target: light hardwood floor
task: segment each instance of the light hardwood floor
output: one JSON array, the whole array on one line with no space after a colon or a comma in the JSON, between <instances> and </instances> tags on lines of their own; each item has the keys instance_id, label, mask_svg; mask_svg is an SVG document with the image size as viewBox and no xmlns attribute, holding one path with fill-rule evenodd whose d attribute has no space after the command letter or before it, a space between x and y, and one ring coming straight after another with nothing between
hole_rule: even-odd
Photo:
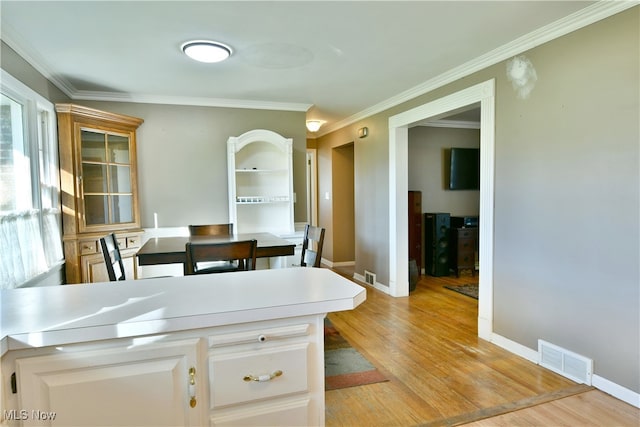
<instances>
[{"instance_id":1,"label":"light hardwood floor","mask_svg":"<svg viewBox=\"0 0 640 427\"><path fill-rule=\"evenodd\" d=\"M504 350L477 337L477 301L444 288L446 284L477 283L477 276L463 275L459 278L422 276L415 291L405 298L394 298L367 286L367 301L354 310L329 314L329 318L340 333L388 378L386 382L326 392L326 426L448 426L459 425L482 426L512 426L516 425L541 426L640 426L640 410L588 386L580 385ZM348 277L352 277L352 270L335 270Z\"/></svg>"}]
</instances>

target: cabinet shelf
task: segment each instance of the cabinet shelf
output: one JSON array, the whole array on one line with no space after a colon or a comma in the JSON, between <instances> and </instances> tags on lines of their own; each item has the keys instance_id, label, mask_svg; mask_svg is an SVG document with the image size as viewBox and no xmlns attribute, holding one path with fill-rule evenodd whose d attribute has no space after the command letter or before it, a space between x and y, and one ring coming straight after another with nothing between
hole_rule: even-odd
<instances>
[{"instance_id":1,"label":"cabinet shelf","mask_svg":"<svg viewBox=\"0 0 640 427\"><path fill-rule=\"evenodd\" d=\"M284 174L288 173L288 169L236 169L236 173L242 174L240 173L269 174Z\"/></svg>"},{"instance_id":2,"label":"cabinet shelf","mask_svg":"<svg viewBox=\"0 0 640 427\"><path fill-rule=\"evenodd\" d=\"M278 204L289 203L289 198L285 196L281 197L236 197L236 204L243 205L271 204Z\"/></svg>"}]
</instances>

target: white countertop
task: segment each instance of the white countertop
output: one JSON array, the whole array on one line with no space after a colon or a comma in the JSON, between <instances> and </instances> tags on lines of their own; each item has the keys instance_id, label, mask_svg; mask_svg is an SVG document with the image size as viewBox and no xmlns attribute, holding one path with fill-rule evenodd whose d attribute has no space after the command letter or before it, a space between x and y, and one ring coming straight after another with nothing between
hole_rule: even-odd
<instances>
[{"instance_id":1,"label":"white countertop","mask_svg":"<svg viewBox=\"0 0 640 427\"><path fill-rule=\"evenodd\" d=\"M188 276L76 285L55 286L1 291L0 354L16 349L51 346L96 340L138 336L207 327L333 312L354 309L366 299L366 289L327 269L298 267L231 273Z\"/></svg>"}]
</instances>

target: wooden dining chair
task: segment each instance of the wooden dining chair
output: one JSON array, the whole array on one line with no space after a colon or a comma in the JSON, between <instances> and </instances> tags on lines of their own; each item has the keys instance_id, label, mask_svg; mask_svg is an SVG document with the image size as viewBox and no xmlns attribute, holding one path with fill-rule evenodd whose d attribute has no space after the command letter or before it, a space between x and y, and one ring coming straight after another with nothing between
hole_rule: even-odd
<instances>
[{"instance_id":1,"label":"wooden dining chair","mask_svg":"<svg viewBox=\"0 0 640 427\"><path fill-rule=\"evenodd\" d=\"M188 226L190 236L229 236L233 235L233 226L232 222L227 224L215 224L193 225ZM232 259L225 262L214 262L201 265L201 268L214 268L221 271L218 272L233 271L236 267Z\"/></svg>"},{"instance_id":2,"label":"wooden dining chair","mask_svg":"<svg viewBox=\"0 0 640 427\"><path fill-rule=\"evenodd\" d=\"M316 267L320 267L323 246L325 230L324 228L313 226L307 224L305 228L302 248L301 261L300 266Z\"/></svg>"},{"instance_id":3,"label":"wooden dining chair","mask_svg":"<svg viewBox=\"0 0 640 427\"><path fill-rule=\"evenodd\" d=\"M233 235L233 223L227 224L218 224L196 225L188 225L190 236L226 236Z\"/></svg>"},{"instance_id":4,"label":"wooden dining chair","mask_svg":"<svg viewBox=\"0 0 640 427\"><path fill-rule=\"evenodd\" d=\"M256 266L256 256L257 240L249 240L219 243L187 243L185 250L186 254L185 275L232 272L237 271L255 270ZM209 264L205 267L198 267L199 263L209 263L212 262L221 262L221 265L210 266ZM227 262L233 260L231 264Z\"/></svg>"},{"instance_id":5,"label":"wooden dining chair","mask_svg":"<svg viewBox=\"0 0 640 427\"><path fill-rule=\"evenodd\" d=\"M122 281L127 280L124 265L115 233L108 234L100 239L100 243L109 279L109 281ZM143 279L170 277L173 276L155 276L153 277L147 277Z\"/></svg>"},{"instance_id":6,"label":"wooden dining chair","mask_svg":"<svg viewBox=\"0 0 640 427\"><path fill-rule=\"evenodd\" d=\"M102 250L108 275L110 281L119 281L126 280L125 270L121 255L115 234L112 233L101 238L100 243Z\"/></svg>"}]
</instances>

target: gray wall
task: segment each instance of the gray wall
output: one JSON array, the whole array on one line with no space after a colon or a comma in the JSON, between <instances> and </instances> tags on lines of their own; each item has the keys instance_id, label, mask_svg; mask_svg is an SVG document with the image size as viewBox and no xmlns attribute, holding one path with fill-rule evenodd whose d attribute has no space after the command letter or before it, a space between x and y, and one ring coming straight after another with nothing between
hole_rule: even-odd
<instances>
[{"instance_id":1,"label":"gray wall","mask_svg":"<svg viewBox=\"0 0 640 427\"><path fill-rule=\"evenodd\" d=\"M422 191L422 212L447 212L452 215L478 215L480 194L479 190L449 190L448 181L450 148L454 147L463 148L480 148L480 133L478 129L462 129L435 127L418 126L409 129L408 152L408 187L410 191Z\"/></svg>"},{"instance_id":2,"label":"gray wall","mask_svg":"<svg viewBox=\"0 0 640 427\"><path fill-rule=\"evenodd\" d=\"M356 189L356 273L375 272L380 283L388 285L389 277L389 196L388 118L394 115L490 79L496 80L495 163L494 332L532 349L537 349L537 339L541 338L594 360L595 374L638 393L640 389L640 295L639 247L640 189L639 181L640 7L635 7L526 52L536 68L539 79L529 99L523 100L517 97L505 75L506 63L500 63L393 108L318 138L318 152L322 153L349 140L355 141ZM357 139L357 128L369 126L369 138ZM320 223L332 220L320 211Z\"/></svg>"},{"instance_id":3,"label":"gray wall","mask_svg":"<svg viewBox=\"0 0 640 427\"><path fill-rule=\"evenodd\" d=\"M498 86L496 141L494 328L497 333L535 349L538 337L595 359L595 373L640 393L640 372L639 175L639 105L640 85L639 6L630 11L598 23L527 53L541 77L529 101L517 100L507 82L501 79Z\"/></svg>"},{"instance_id":4,"label":"gray wall","mask_svg":"<svg viewBox=\"0 0 640 427\"><path fill-rule=\"evenodd\" d=\"M294 206L294 221L306 222L306 133L304 112L296 112L242 109L110 102L82 101L83 105L108 111L130 115L144 119L137 135L138 173L142 227L154 226L154 213L158 213L158 227L173 227L199 223L224 223L229 220L228 210L227 139L253 129L269 129L293 140L294 188L298 201Z\"/></svg>"}]
</instances>

